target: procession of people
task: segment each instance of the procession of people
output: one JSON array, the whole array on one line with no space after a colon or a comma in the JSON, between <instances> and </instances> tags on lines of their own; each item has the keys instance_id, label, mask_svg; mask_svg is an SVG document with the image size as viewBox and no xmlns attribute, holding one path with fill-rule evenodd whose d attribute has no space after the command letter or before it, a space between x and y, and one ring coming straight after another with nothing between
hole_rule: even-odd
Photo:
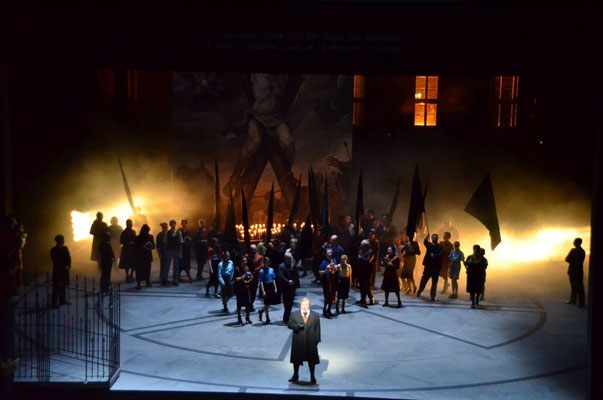
<instances>
[{"instance_id":1,"label":"procession of people","mask_svg":"<svg viewBox=\"0 0 603 400\"><path fill-rule=\"evenodd\" d=\"M378 272L382 271L383 277L379 288L385 293L383 307L390 307L390 296L394 294L396 302L391 307L403 308L402 295L414 295L421 297L430 280L429 300L435 303L439 278L445 282L441 294L452 287L451 299L458 299L458 282L463 264L467 277L467 292L470 296L473 308L480 308L479 301L483 299L485 272L488 265L484 249L476 244L471 255L464 257L459 241L451 242L452 232L444 231L442 241L438 235L424 231L423 251L415 239L417 235L412 231L412 240L404 229L397 234L386 213L379 219L375 219L373 210L367 209L361 219L359 230L350 216L340 218L340 224L316 231L313 236L311 257L300 252L301 231L289 223L282 230L246 248L240 240L235 243L228 242L221 231L207 229L205 220L199 219L195 232L188 227L188 220L182 219L179 228L176 220L159 223L160 231L154 239L149 224L143 224L137 236L131 219L126 220L126 229L121 228L116 217L111 218L110 227L103 222L103 215L100 211L90 230L94 237L91 259L100 261L102 290L106 290L110 281L111 266L116 265L125 270L126 283L137 281L136 289L141 290L143 282L148 287L152 286L150 278L153 250L157 251L160 267L160 286L179 286L183 270L189 283L193 283L192 262L196 258L197 272L194 276L198 282L207 279L204 296L221 298L224 312L229 312L228 305L230 298L236 298L237 319L240 324L250 323L249 313L255 311L254 304L258 294L264 304L258 311L259 320L266 324L271 324L270 306L283 303L283 323L289 323L296 292L300 285L300 273L306 276L310 268L316 278L313 283L321 285L323 294L323 317L330 318L346 313L346 305L351 289L359 292L358 306L365 307L377 304L373 292L378 288L375 282ZM423 256L423 270L419 285L414 282L418 256ZM241 312L244 308L246 313L244 322ZM451 229L457 239L458 230Z\"/></svg>"},{"instance_id":2,"label":"procession of people","mask_svg":"<svg viewBox=\"0 0 603 400\"><path fill-rule=\"evenodd\" d=\"M259 295L263 304L258 310L258 320L265 325L271 324L271 306L283 304L282 323L293 331L291 359L294 369L290 382L296 383L299 378L299 366L308 361L312 383L316 382L313 369L319 361L317 346L320 341L320 319L318 313L310 310L310 299L301 298L299 312L293 310L297 290L300 286L300 274L305 277L311 269L316 278L311 284L320 284L323 293L322 318L329 319L345 314L351 290L360 294L354 305L365 308L377 304L374 294L376 276L382 272L380 287L384 294L383 307L403 308L403 295L421 297L430 282L428 301L437 302L439 277L445 282L440 294L444 294L451 288L450 300L459 297L459 280L463 265L466 278L466 290L472 309L482 308L488 263L484 248L475 243L469 256L465 256L458 239L458 230L442 232L443 240L437 233L431 234L426 229L419 233L423 238L423 248L416 239L417 232L408 235L405 228L397 235L385 215L381 220L371 222L372 210L366 210L358 230L350 217L340 219L342 224L325 229L317 229L312 238L311 254L302 251L309 246L302 233L291 224L256 243L228 242L222 232L207 229L204 220L197 220L197 231L189 230L187 220L181 220L179 229L175 220L159 223L160 230L155 239L148 224L143 224L137 234L130 218L123 230L114 216L109 227L103 221L103 214L99 211L90 231L93 236L91 259L99 263L101 278L101 291L109 291L112 266L125 270L125 283L136 282L136 290L151 286L152 252L157 251L160 268L159 274L161 287L178 286L183 269L190 283L194 282L191 268L194 255L198 270L195 276L198 281L207 280L204 294L208 297L213 286L213 297L221 299L223 312L229 314L228 302L235 297L237 322L241 326L252 324L251 313L255 311L254 304ZM52 300L53 307L68 303L65 297L71 260L63 235L58 234L51 255L54 266ZM570 303L585 307L584 287L582 282L585 253L581 246L582 240L578 237L566 259L571 287ZM422 256L422 276L418 286L414 283L418 256ZM396 302L390 303L392 293Z\"/></svg>"}]
</instances>

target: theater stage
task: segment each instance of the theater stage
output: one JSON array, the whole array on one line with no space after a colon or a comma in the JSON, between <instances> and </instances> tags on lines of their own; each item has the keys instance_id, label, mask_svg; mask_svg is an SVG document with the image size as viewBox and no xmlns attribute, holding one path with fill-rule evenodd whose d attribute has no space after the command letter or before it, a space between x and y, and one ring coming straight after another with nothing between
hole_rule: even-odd
<instances>
[{"instance_id":1,"label":"theater stage","mask_svg":"<svg viewBox=\"0 0 603 400\"><path fill-rule=\"evenodd\" d=\"M111 390L157 390L297 394L343 396L432 399L437 398L576 398L585 395L587 381L586 356L586 310L566 305L568 284L564 263L551 262L524 266L505 273L489 272L484 309L470 310L463 277L460 283L460 297L456 301L439 294L442 301L434 304L414 296L403 296L404 309L382 308L383 292L377 290L376 299L381 303L366 309L351 305L348 314L329 320L321 318L322 342L319 347L321 362L316 369L318 386L288 384L292 369L289 359L291 332L281 323L282 305L273 307L270 315L275 325L265 326L258 322L257 313L252 314L253 325L236 326L235 301L231 300L229 316L223 313L220 299L204 297L205 281L166 288L156 286L136 291L133 284L122 285L121 344L121 375ZM321 287L310 282L310 276L302 279L294 310L302 296L310 297L314 311L321 312ZM302 381L310 381L306 366L300 370ZM351 291L352 302L359 298L358 291ZM155 283L158 266L153 264Z\"/></svg>"}]
</instances>

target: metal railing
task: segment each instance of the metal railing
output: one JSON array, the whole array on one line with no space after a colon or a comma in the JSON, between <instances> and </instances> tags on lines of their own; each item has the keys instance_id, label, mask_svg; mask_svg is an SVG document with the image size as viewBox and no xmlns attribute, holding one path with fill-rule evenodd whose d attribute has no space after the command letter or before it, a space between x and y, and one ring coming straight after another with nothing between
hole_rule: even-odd
<instances>
[{"instance_id":1,"label":"metal railing","mask_svg":"<svg viewBox=\"0 0 603 400\"><path fill-rule=\"evenodd\" d=\"M106 291L97 290L95 279L91 279L75 277L75 284L66 287L66 299L67 303L56 308L52 306L51 300L53 287L48 273L43 284L38 281L28 286L16 305L14 315L15 333L14 352L19 359L19 366L14 379L16 383L61 383L111 385L119 375L120 361L120 285L111 287Z\"/></svg>"}]
</instances>

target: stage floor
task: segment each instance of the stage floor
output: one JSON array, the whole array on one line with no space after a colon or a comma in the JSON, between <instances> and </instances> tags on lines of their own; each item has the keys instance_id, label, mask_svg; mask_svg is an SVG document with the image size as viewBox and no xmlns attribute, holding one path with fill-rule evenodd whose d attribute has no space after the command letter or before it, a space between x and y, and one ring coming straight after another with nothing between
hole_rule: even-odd
<instances>
[{"instance_id":1,"label":"stage floor","mask_svg":"<svg viewBox=\"0 0 603 400\"><path fill-rule=\"evenodd\" d=\"M436 305L427 301L428 292L421 297L403 296L403 309L383 308L383 291L375 292L379 304L366 309L352 304L359 298L359 292L351 290L349 313L329 320L321 318L322 342L319 346L320 363L316 368L317 385L298 385L287 382L292 373L289 356L292 333L282 323L282 304L271 308L271 318L275 323L269 327L259 323L257 313L252 314L253 325L236 325L236 301L231 299L229 315L222 313L221 299L204 297L206 281L165 288L156 286L136 291L133 284L122 285L121 344L121 375L111 390L157 390L296 394L396 398L432 399L503 398L558 399L584 397L586 388L586 310L564 304L569 287L562 262L526 265L523 272L489 273L484 309L471 310L463 278L460 284L460 299L450 301L447 295L438 295L441 300ZM303 279L293 310L302 296L310 297L314 311L321 312L322 294L320 286L311 283L309 276ZM301 381L309 381L308 369L305 365L300 371ZM155 283L158 265L153 265Z\"/></svg>"}]
</instances>

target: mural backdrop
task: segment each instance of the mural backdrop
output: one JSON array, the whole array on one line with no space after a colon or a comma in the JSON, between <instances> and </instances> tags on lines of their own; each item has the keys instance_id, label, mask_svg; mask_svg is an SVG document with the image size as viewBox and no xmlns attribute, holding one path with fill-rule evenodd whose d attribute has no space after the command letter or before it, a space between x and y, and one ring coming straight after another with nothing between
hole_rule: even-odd
<instances>
[{"instance_id":1,"label":"mural backdrop","mask_svg":"<svg viewBox=\"0 0 603 400\"><path fill-rule=\"evenodd\" d=\"M335 75L269 74L261 73L239 74L221 74L205 72L175 72L173 76L174 142L174 172L176 182L185 186L190 195L200 200L189 213L210 215L213 208L214 162L218 161L222 201L226 203L232 190L235 199L239 200L241 187L250 204L249 214L253 223L265 223L267 202L272 182L275 186L275 222L285 222L295 194L298 178L303 174L299 213L296 218L303 220L308 212L307 175L311 166L316 174L316 185L322 195L326 177L330 198L330 212L332 220L345 213L349 206L346 202L351 192L351 153L353 76Z\"/></svg>"}]
</instances>

